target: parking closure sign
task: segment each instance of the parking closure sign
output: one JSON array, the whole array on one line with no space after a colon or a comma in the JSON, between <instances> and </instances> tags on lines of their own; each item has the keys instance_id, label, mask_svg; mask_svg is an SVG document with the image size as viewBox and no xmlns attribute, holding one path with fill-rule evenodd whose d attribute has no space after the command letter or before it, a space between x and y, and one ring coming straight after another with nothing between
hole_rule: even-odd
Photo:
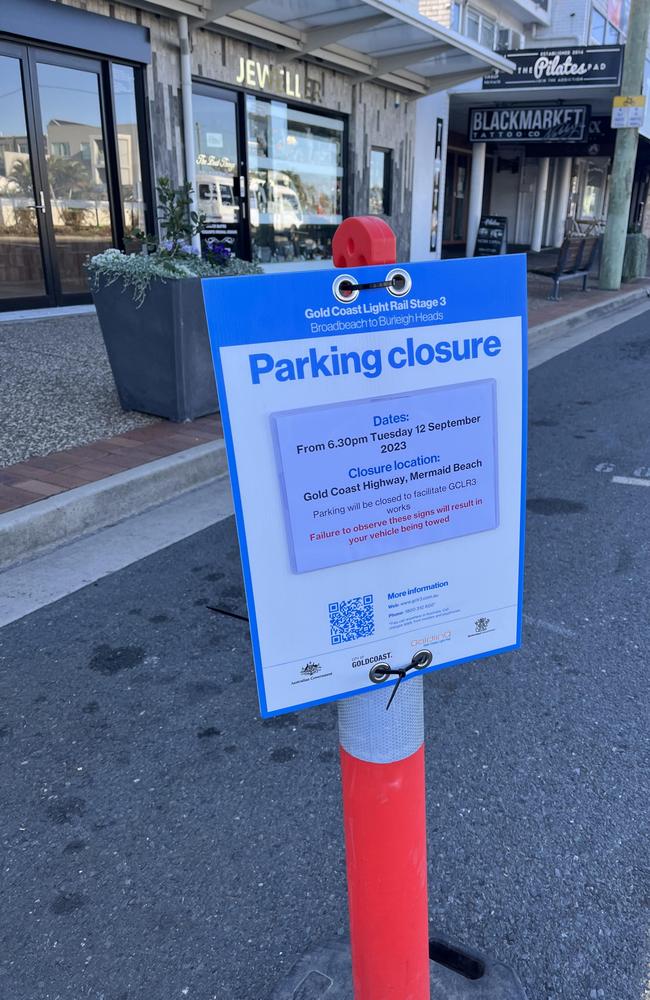
<instances>
[{"instance_id":1,"label":"parking closure sign","mask_svg":"<svg viewBox=\"0 0 650 1000\"><path fill-rule=\"evenodd\" d=\"M377 688L368 675L376 662L402 667L425 647L433 654L432 670L517 647L520 641L525 453L526 343L526 269L523 255L360 268L343 275L336 270L204 280L203 287L230 466L262 715L267 716Z\"/></svg>"}]
</instances>

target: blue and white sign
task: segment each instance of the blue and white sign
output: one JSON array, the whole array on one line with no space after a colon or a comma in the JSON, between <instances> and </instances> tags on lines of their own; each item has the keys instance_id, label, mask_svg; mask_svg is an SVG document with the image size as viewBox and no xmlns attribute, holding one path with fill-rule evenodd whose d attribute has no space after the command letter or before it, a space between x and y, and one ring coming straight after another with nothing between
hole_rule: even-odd
<instances>
[{"instance_id":1,"label":"blue and white sign","mask_svg":"<svg viewBox=\"0 0 650 1000\"><path fill-rule=\"evenodd\" d=\"M203 287L231 474L262 715L267 716L375 689L368 674L376 661L405 667L420 648L432 650L432 670L515 648L520 644L525 460L526 361L526 269L523 255L404 265L411 286L399 293L385 287L361 288L345 302L334 295L341 272L325 271L204 280ZM392 267L353 268L348 276L359 285L382 283Z\"/></svg>"}]
</instances>

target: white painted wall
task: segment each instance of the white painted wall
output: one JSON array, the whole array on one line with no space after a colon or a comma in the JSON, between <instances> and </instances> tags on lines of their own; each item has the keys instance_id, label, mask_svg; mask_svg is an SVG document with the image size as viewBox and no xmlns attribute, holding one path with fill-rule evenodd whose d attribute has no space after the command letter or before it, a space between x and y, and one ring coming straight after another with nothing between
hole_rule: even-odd
<instances>
[{"instance_id":1,"label":"white painted wall","mask_svg":"<svg viewBox=\"0 0 650 1000\"><path fill-rule=\"evenodd\" d=\"M555 0L550 5L551 22L550 27L536 26L533 37L529 34L528 41L529 47L542 47L546 44L555 45L570 44L577 45L588 45L590 11L592 4L591 0ZM596 6L600 9L606 8L606 0L597 0Z\"/></svg>"},{"instance_id":2,"label":"white painted wall","mask_svg":"<svg viewBox=\"0 0 650 1000\"><path fill-rule=\"evenodd\" d=\"M439 258L441 250L447 144L449 102L448 93L444 92L421 98L416 102L412 212L411 229L411 260L425 260ZM443 139L442 143L438 223L439 228L438 247L435 253L430 252L430 239L433 195L436 118L443 118Z\"/></svg>"}]
</instances>

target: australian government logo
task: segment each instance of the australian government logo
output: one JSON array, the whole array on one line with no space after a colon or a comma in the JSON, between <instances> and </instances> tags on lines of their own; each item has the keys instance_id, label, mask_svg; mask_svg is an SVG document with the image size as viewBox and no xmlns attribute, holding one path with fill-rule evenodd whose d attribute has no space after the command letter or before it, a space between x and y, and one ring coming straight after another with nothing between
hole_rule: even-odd
<instances>
[{"instance_id":1,"label":"australian government logo","mask_svg":"<svg viewBox=\"0 0 650 1000\"><path fill-rule=\"evenodd\" d=\"M307 682L316 679L321 679L332 676L332 672L322 673L322 666L319 662L313 661L308 661L300 670L300 677L292 682L293 685Z\"/></svg>"}]
</instances>

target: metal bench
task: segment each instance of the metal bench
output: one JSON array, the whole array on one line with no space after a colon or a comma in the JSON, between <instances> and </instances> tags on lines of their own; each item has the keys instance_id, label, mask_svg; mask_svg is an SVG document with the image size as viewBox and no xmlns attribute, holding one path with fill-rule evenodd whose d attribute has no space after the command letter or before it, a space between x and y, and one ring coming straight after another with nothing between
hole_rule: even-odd
<instances>
[{"instance_id":1,"label":"metal bench","mask_svg":"<svg viewBox=\"0 0 650 1000\"><path fill-rule=\"evenodd\" d=\"M530 269L529 273L536 274L551 278L553 282L553 294L548 297L556 302L560 298L559 291L560 282L575 278L582 277L583 281L582 289L586 292L587 284L587 278L599 255L601 243L601 236L568 236L559 250L556 264L553 269Z\"/></svg>"}]
</instances>

